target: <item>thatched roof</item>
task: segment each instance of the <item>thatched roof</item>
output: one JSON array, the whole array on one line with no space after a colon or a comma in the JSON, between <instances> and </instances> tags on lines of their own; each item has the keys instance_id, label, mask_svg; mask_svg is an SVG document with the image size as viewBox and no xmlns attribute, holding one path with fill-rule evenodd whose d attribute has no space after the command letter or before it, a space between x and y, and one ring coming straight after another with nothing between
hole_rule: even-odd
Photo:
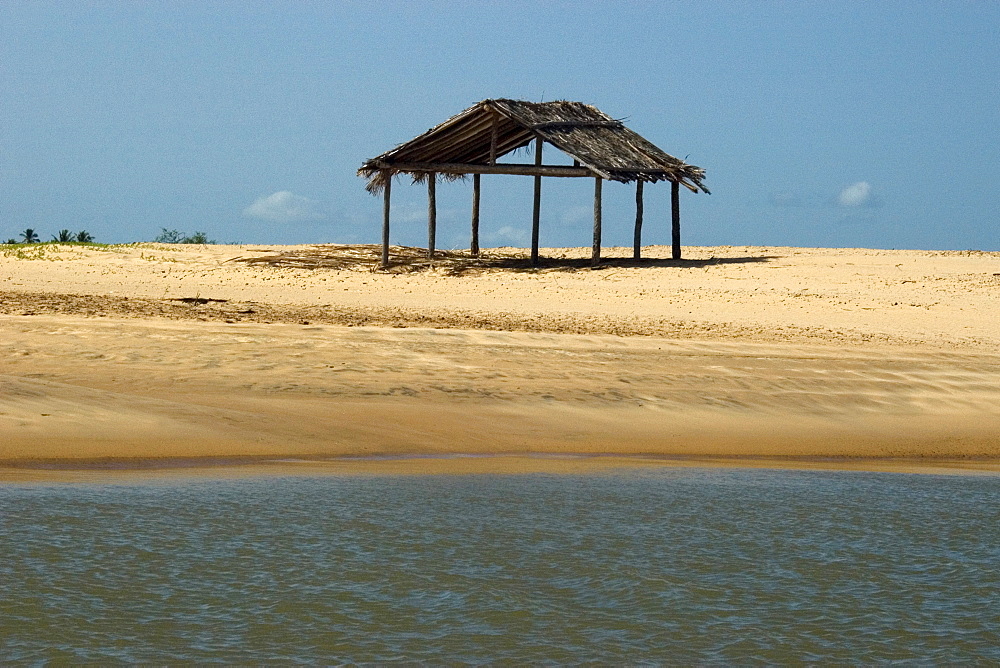
<instances>
[{"instance_id":1,"label":"thatched roof","mask_svg":"<svg viewBox=\"0 0 1000 668\"><path fill-rule=\"evenodd\" d=\"M388 177L400 173L407 173L422 181L431 170L455 177L474 172L489 173L473 166L489 166L492 160L526 146L539 137L579 162L581 173L571 174L566 167L562 175L591 175L621 182L644 181L675 181L695 192L710 192L703 184L704 171L666 153L638 134L593 106L578 102L560 101L537 103L506 99L490 99L480 102L413 139L364 163L358 171L358 175L368 179L367 189L374 194L382 190ZM444 168L437 170L429 169L430 164Z\"/></svg>"}]
</instances>

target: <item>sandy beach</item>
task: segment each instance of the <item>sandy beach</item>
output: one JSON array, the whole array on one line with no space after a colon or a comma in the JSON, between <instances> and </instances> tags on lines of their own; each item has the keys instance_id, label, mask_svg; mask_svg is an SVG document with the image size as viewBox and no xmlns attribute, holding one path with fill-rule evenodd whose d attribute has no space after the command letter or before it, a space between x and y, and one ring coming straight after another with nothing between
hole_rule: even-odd
<instances>
[{"instance_id":1,"label":"sandy beach","mask_svg":"<svg viewBox=\"0 0 1000 668\"><path fill-rule=\"evenodd\" d=\"M0 463L9 471L154 466L289 460L386 471L393 456L407 456L405 470L537 469L544 460L617 462L621 456L653 462L738 462L771 465L1000 470L1000 252L739 247L685 248L685 261L670 261L668 248L650 247L636 264L629 249L605 249L606 265L595 271L586 266L589 249L542 249L547 261L538 271L527 268L518 249L492 249L481 262L454 254L430 265L406 260L385 272L373 271L374 248L334 246L204 246L138 244L102 247L60 245L0 246ZM453 454L503 454L506 458L433 458Z\"/></svg>"}]
</instances>

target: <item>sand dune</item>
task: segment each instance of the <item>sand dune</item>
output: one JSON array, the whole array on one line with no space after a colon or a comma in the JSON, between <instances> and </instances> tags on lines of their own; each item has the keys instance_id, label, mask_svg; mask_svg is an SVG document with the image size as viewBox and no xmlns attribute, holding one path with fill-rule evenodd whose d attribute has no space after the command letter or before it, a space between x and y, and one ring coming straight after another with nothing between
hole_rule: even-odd
<instances>
[{"instance_id":1,"label":"sand dune","mask_svg":"<svg viewBox=\"0 0 1000 668\"><path fill-rule=\"evenodd\" d=\"M251 248L134 246L119 250L53 250L54 261L8 256L1 259L0 372L0 460L9 466L185 458L260 458L422 453L575 453L701 457L813 457L961 459L1000 470L1000 276L1000 254L780 249L691 249L691 256L768 258L753 262L614 266L598 271L552 267L535 272L496 268L432 269L392 274L323 267L309 269L231 262ZM217 299L211 302L171 301L171 295Z\"/></svg>"}]
</instances>

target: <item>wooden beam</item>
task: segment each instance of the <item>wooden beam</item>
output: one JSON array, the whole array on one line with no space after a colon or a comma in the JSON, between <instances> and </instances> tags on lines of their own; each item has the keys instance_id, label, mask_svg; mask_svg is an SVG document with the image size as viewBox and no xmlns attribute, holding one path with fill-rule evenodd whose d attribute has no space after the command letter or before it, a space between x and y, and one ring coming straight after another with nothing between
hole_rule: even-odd
<instances>
[{"instance_id":1,"label":"wooden beam","mask_svg":"<svg viewBox=\"0 0 1000 668\"><path fill-rule=\"evenodd\" d=\"M491 130L491 139L489 161L489 165L493 166L496 164L497 154L499 115L497 111L491 110L492 121Z\"/></svg>"},{"instance_id":2,"label":"wooden beam","mask_svg":"<svg viewBox=\"0 0 1000 668\"><path fill-rule=\"evenodd\" d=\"M534 176L534 189L531 250L531 263L532 267L538 267L539 230L540 226L540 210L541 182L542 176L539 174ZM541 166L543 142L542 138L538 137L535 141L535 166Z\"/></svg>"},{"instance_id":3,"label":"wooden beam","mask_svg":"<svg viewBox=\"0 0 1000 668\"><path fill-rule=\"evenodd\" d=\"M600 261L601 245L602 207L602 201L601 197L602 189L602 179L598 176L595 180L594 207L594 223L593 236L592 259L592 267L597 267Z\"/></svg>"},{"instance_id":4,"label":"wooden beam","mask_svg":"<svg viewBox=\"0 0 1000 668\"><path fill-rule=\"evenodd\" d=\"M472 221L471 226L471 233L470 252L475 258L480 255L479 241L480 203L480 189L481 175L476 173L473 177Z\"/></svg>"},{"instance_id":5,"label":"wooden beam","mask_svg":"<svg viewBox=\"0 0 1000 668\"><path fill-rule=\"evenodd\" d=\"M416 173L421 172L431 172L464 175L465 174L484 174L568 177L595 177L595 172L585 167L575 167L563 165L540 165L513 163L490 165L458 163L430 163L390 162L380 161L374 165L381 169L390 169L396 172Z\"/></svg>"},{"instance_id":6,"label":"wooden beam","mask_svg":"<svg viewBox=\"0 0 1000 668\"><path fill-rule=\"evenodd\" d=\"M390 220L390 204L392 177L391 173L386 173L386 180L384 188L383 218L382 235L382 245L381 264L382 268L387 268L389 263L389 242Z\"/></svg>"},{"instance_id":7,"label":"wooden beam","mask_svg":"<svg viewBox=\"0 0 1000 668\"><path fill-rule=\"evenodd\" d=\"M676 181L671 181L671 188L672 229L672 259L677 260L681 260L680 220L679 195L679 183Z\"/></svg>"},{"instance_id":8,"label":"wooden beam","mask_svg":"<svg viewBox=\"0 0 1000 668\"><path fill-rule=\"evenodd\" d=\"M633 256L635 260L641 259L641 232L643 220L643 192L644 182L638 179L636 186L636 215L634 233L634 243Z\"/></svg>"},{"instance_id":9,"label":"wooden beam","mask_svg":"<svg viewBox=\"0 0 1000 668\"><path fill-rule=\"evenodd\" d=\"M428 183L428 258L433 260L435 252L436 228L436 174L432 172L427 175Z\"/></svg>"}]
</instances>

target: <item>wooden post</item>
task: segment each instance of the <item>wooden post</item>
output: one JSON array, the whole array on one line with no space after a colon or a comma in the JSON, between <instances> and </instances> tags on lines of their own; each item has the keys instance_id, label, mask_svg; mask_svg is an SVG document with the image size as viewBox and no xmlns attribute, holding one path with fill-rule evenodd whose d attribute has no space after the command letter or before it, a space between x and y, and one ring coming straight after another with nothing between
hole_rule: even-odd
<instances>
[{"instance_id":1,"label":"wooden post","mask_svg":"<svg viewBox=\"0 0 1000 668\"><path fill-rule=\"evenodd\" d=\"M602 207L601 193L602 191L602 181L601 177L595 177L594 212L593 245L592 250L592 267L597 267L600 261L601 243Z\"/></svg>"},{"instance_id":2,"label":"wooden post","mask_svg":"<svg viewBox=\"0 0 1000 668\"><path fill-rule=\"evenodd\" d=\"M428 184L428 259L433 259L435 251L436 225L436 173L431 172L427 174Z\"/></svg>"},{"instance_id":3,"label":"wooden post","mask_svg":"<svg viewBox=\"0 0 1000 668\"><path fill-rule=\"evenodd\" d=\"M480 201L480 190L481 174L473 174L473 181L472 217L471 230L470 254L476 258L480 255L479 240L479 223Z\"/></svg>"},{"instance_id":4,"label":"wooden post","mask_svg":"<svg viewBox=\"0 0 1000 668\"><path fill-rule=\"evenodd\" d=\"M534 178L534 201L532 225L532 236L531 263L532 267L538 267L538 256L539 238L540 216L541 176L537 174ZM535 139L535 165L542 165L542 151L543 141L541 137Z\"/></svg>"},{"instance_id":5,"label":"wooden post","mask_svg":"<svg viewBox=\"0 0 1000 668\"><path fill-rule=\"evenodd\" d=\"M636 191L636 215L634 233L634 247L633 256L635 260L641 259L641 231L643 220L643 191L644 183L641 179L637 180Z\"/></svg>"},{"instance_id":6,"label":"wooden post","mask_svg":"<svg viewBox=\"0 0 1000 668\"><path fill-rule=\"evenodd\" d=\"M383 218L382 235L382 247L381 264L382 268L387 268L389 264L389 242L390 220L390 205L392 174L387 170L382 172L386 177L384 188Z\"/></svg>"},{"instance_id":7,"label":"wooden post","mask_svg":"<svg viewBox=\"0 0 1000 668\"><path fill-rule=\"evenodd\" d=\"M679 183L676 181L671 181L671 188L672 222L672 259L677 260L681 260L680 222L679 193Z\"/></svg>"}]
</instances>

